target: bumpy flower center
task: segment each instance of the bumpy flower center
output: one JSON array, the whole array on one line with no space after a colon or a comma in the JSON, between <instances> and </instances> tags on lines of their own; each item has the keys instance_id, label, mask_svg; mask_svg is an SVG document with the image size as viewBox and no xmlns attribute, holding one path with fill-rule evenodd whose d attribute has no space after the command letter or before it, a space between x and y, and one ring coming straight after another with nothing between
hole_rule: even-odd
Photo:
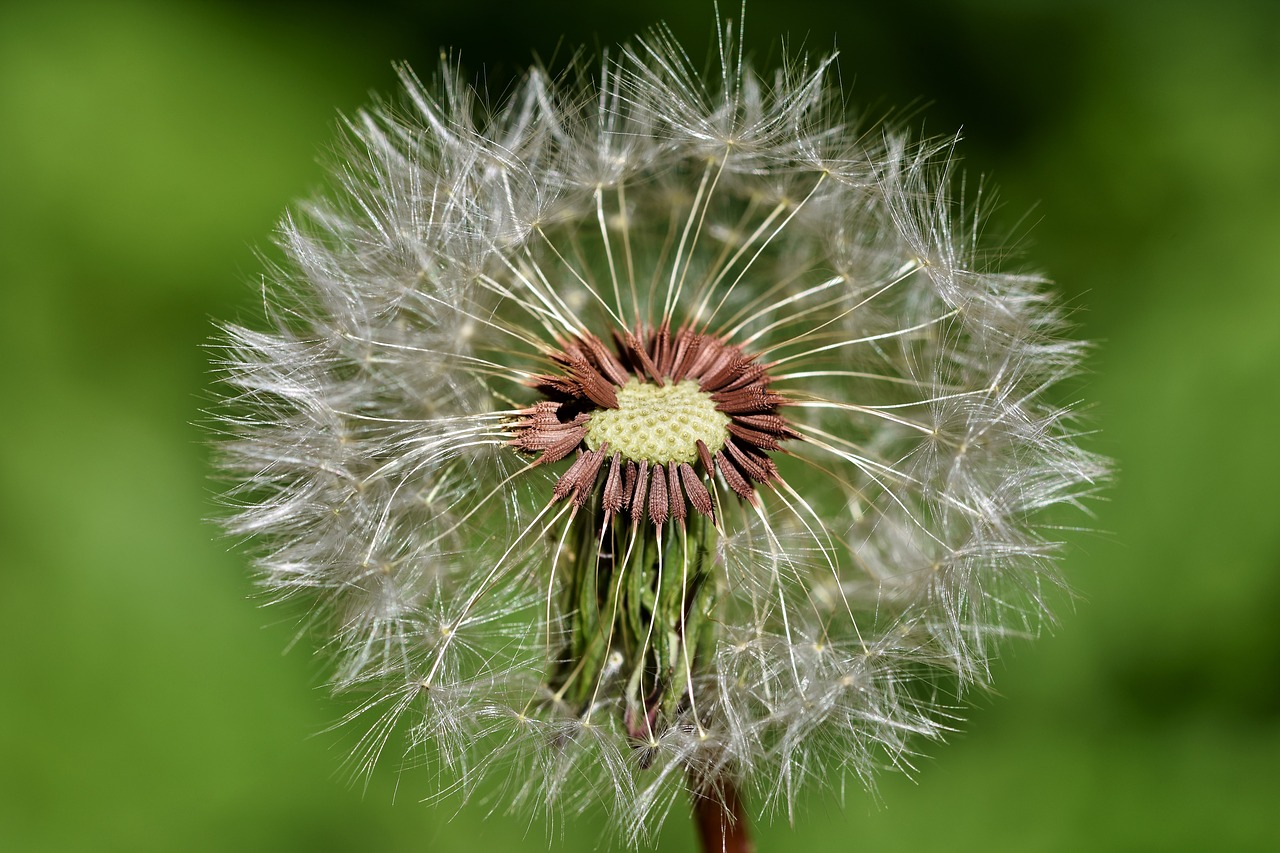
<instances>
[{"instance_id":1,"label":"bumpy flower center","mask_svg":"<svg viewBox=\"0 0 1280 853\"><path fill-rule=\"evenodd\" d=\"M689 380L661 385L632 379L616 391L617 407L593 412L587 425L585 443L590 450L597 451L606 444L610 450L621 453L624 459L662 465L670 463L693 463L699 460L697 442L702 440L711 454L719 453L729 436L729 416L718 410L710 395L700 389L696 381Z\"/></svg>"},{"instance_id":2,"label":"bumpy flower center","mask_svg":"<svg viewBox=\"0 0 1280 853\"><path fill-rule=\"evenodd\" d=\"M591 334L568 338L546 353L555 369L530 376L529 384L543 394L542 400L521 411L511 425L511 444L522 452L538 456L535 465L553 464L573 455L574 460L554 484L552 501L571 499L579 509L596 497L607 523L624 516L636 524L644 518L658 530L671 521L684 528L690 512L714 521L716 512L711 483L718 474L732 493L747 501L755 501L755 487L776 482L779 474L770 454L780 450L780 443L798 437L781 413L787 399L769 389L768 367L726 340L685 327L673 332L667 324L633 331L613 330L614 351Z\"/></svg>"}]
</instances>

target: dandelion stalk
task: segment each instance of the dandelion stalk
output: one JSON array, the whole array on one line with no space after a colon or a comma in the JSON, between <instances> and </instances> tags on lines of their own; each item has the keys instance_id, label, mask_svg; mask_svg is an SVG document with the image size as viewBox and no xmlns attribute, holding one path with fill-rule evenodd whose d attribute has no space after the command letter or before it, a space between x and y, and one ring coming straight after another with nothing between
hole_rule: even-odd
<instances>
[{"instance_id":1,"label":"dandelion stalk","mask_svg":"<svg viewBox=\"0 0 1280 853\"><path fill-rule=\"evenodd\" d=\"M706 81L664 29L559 80L533 68L503 104L488 104L448 62L430 86L403 70L404 103L353 116L332 190L285 220L278 236L288 260L264 284L269 331L226 325L222 366L230 392L221 413L231 532L258 542L257 570L272 599L300 601L333 666L333 690L361 697L345 722L364 727L350 764L365 774L403 737L406 758L435 765L443 790L500 799L525 816L607 802L627 843L641 845L676 803L690 802L704 850L751 850L745 802L789 815L803 787L865 782L883 765L907 769L919 743L950 731L964 690L985 686L999 639L1032 632L1047 615L1058 545L1045 511L1086 498L1106 477L1106 463L1078 447L1073 411L1050 398L1084 356L1040 277L1001 270L979 242L984 220L954 194L950 140L916 141L885 125L859 125L827 77L833 58L790 60L772 76L754 72L725 24L713 77Z\"/></svg>"},{"instance_id":2,"label":"dandelion stalk","mask_svg":"<svg viewBox=\"0 0 1280 853\"><path fill-rule=\"evenodd\" d=\"M706 853L753 853L755 847L750 835L748 818L736 788L731 781L726 780L711 795L693 794L695 824L701 849Z\"/></svg>"}]
</instances>

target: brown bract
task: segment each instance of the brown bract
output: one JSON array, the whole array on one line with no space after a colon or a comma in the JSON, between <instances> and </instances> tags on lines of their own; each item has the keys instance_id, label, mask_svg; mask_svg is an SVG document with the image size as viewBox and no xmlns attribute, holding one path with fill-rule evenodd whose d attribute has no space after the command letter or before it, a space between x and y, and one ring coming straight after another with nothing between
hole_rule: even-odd
<instances>
[{"instance_id":1,"label":"brown bract","mask_svg":"<svg viewBox=\"0 0 1280 853\"><path fill-rule=\"evenodd\" d=\"M768 453L780 450L780 442L799 437L779 411L787 400L769 389L768 366L718 337L683 328L673 334L666 324L653 329L613 334L613 349L590 333L560 341L560 349L547 353L559 370L534 376L528 383L547 398L521 412L510 443L522 452L538 455L535 466L557 462L576 452L578 456L553 487L553 501L570 498L578 509L589 500L607 460L601 503L607 519L623 513L635 523L645 518L658 527L671 520L683 523L690 508L714 520L714 502L705 482L718 471L728 487L742 499L755 502L755 486L778 479L778 470ZM692 379L729 420L724 445L713 454L704 441L696 441L701 474L688 462L630 459L604 445L593 451L585 444L592 412L618 407L617 390L634 379L660 386Z\"/></svg>"}]
</instances>

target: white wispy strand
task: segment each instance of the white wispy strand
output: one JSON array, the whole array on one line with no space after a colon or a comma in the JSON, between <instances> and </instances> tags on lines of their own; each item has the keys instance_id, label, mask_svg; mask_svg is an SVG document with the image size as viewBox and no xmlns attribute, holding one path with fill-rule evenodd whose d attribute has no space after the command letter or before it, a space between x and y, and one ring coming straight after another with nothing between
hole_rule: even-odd
<instances>
[{"instance_id":1,"label":"white wispy strand","mask_svg":"<svg viewBox=\"0 0 1280 853\"><path fill-rule=\"evenodd\" d=\"M628 841L640 843L690 781L733 778L766 810L791 814L799 789L853 777L869 787L879 767L907 768L920 742L952 729L961 692L987 682L998 639L1035 632L1051 604L1058 544L1044 511L1088 497L1106 477L1106 463L1078 446L1074 410L1054 396L1085 355L1039 277L994 268L979 241L983 214L953 196L952 140L916 143L896 131L853 124L828 76L834 58L791 61L768 78L753 71L726 27L708 80L663 29L563 81L535 68L498 107L477 96L447 58L431 86L403 70L404 100L352 116L330 193L283 220L278 238L289 260L263 285L270 331L225 326L220 361L229 393L220 414L231 533L255 541L261 582L273 599L304 601L307 625L333 659L332 687L363 696L345 721L363 728L350 765L365 774L390 750L436 766L440 791L471 793L485 776L497 779L513 808L552 815L604 800ZM727 594L715 603L715 655L693 678L678 720L640 744L620 724L624 675L597 671L591 707L570 708L549 681L570 616L561 602L569 505L548 503L554 476L511 448L515 415L534 401L526 380L548 369L548 354L565 337L655 325L666 319L722 335L768 362L796 439L776 455L782 480L757 491L758 505L739 502L725 480L710 481L719 509L715 564Z\"/></svg>"}]
</instances>

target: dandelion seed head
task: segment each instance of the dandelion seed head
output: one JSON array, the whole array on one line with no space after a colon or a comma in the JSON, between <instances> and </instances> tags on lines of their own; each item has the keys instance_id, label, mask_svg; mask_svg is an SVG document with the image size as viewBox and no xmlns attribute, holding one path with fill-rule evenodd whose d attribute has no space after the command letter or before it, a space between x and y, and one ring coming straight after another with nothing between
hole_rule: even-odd
<instances>
[{"instance_id":1,"label":"dandelion seed head","mask_svg":"<svg viewBox=\"0 0 1280 853\"><path fill-rule=\"evenodd\" d=\"M1107 463L1078 446L1075 410L1055 402L1054 389L1085 357L1041 277L1006 271L980 238L983 218L952 171L954 139L915 141L891 127L859 125L830 79L833 59L789 59L773 75L755 72L726 26L706 79L665 29L560 79L534 68L502 103L489 103L447 59L431 85L403 70L404 102L353 115L331 190L284 219L278 236L288 261L267 277L267 330L225 326L221 365L229 392L221 414L230 532L254 540L260 581L270 596L303 604L305 630L333 660L333 690L360 697L344 722L363 732L349 762L357 774L396 754L436 767L437 791L479 795L487 778L514 811L553 816L603 801L626 840L641 844L684 792L790 814L800 790L852 777L870 787L881 767L909 770L916 749L955 727L962 691L990 682L990 663L1006 638L1033 633L1050 612L1060 548L1045 511L1082 503L1106 481Z\"/></svg>"}]
</instances>

